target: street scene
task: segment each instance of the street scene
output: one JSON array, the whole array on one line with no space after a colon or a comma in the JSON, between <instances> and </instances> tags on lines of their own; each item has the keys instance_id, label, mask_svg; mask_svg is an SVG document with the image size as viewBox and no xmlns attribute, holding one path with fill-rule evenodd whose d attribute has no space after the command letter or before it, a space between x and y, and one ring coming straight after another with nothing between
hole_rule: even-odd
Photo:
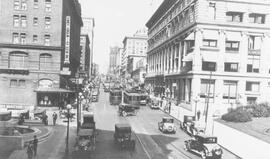
<instances>
[{"instance_id":1,"label":"street scene","mask_svg":"<svg viewBox=\"0 0 270 159\"><path fill-rule=\"evenodd\" d=\"M270 53L270 0L110 0L0 0L0 155L0 159L201 159L270 159Z\"/></svg>"}]
</instances>

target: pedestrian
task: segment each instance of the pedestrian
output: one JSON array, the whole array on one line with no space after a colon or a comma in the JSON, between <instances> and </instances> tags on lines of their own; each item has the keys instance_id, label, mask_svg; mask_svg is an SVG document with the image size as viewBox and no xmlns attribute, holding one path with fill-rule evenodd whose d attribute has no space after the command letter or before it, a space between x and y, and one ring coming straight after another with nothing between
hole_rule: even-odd
<instances>
[{"instance_id":1,"label":"pedestrian","mask_svg":"<svg viewBox=\"0 0 270 159\"><path fill-rule=\"evenodd\" d=\"M35 135L34 134L33 147L34 156L36 156L37 152L38 142L37 136Z\"/></svg>"},{"instance_id":2,"label":"pedestrian","mask_svg":"<svg viewBox=\"0 0 270 159\"><path fill-rule=\"evenodd\" d=\"M44 125L48 125L48 117L45 113L43 116L43 121Z\"/></svg>"},{"instance_id":3,"label":"pedestrian","mask_svg":"<svg viewBox=\"0 0 270 159\"><path fill-rule=\"evenodd\" d=\"M57 117L57 114L54 112L52 116L53 118L53 124L55 127L56 123Z\"/></svg>"},{"instance_id":4,"label":"pedestrian","mask_svg":"<svg viewBox=\"0 0 270 159\"><path fill-rule=\"evenodd\" d=\"M27 153L28 159L32 159L33 157L33 147L31 142L30 141L27 147Z\"/></svg>"}]
</instances>

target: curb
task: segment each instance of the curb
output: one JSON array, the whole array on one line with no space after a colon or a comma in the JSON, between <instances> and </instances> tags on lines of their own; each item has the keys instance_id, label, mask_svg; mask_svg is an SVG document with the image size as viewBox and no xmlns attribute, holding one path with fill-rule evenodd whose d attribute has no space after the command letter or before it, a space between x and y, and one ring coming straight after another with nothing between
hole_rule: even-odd
<instances>
[{"instance_id":1,"label":"curb","mask_svg":"<svg viewBox=\"0 0 270 159\"><path fill-rule=\"evenodd\" d=\"M41 136L37 136L38 141L39 143L42 142L46 141L52 133L52 129L50 128L49 128L47 133ZM29 140L25 140L24 143L24 147L31 141L33 140L31 139L27 139Z\"/></svg>"}]
</instances>

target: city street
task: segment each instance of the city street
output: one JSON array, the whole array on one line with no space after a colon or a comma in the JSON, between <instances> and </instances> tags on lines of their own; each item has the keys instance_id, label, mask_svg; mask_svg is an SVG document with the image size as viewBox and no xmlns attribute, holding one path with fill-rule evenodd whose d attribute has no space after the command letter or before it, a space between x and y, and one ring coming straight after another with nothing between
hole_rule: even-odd
<instances>
[{"instance_id":1,"label":"city street","mask_svg":"<svg viewBox=\"0 0 270 159\"><path fill-rule=\"evenodd\" d=\"M162 112L158 110L152 110L147 107L142 107L136 116L122 117L117 116L117 106L111 106L109 103L109 93L104 93L102 88L98 102L92 104L95 115L96 126L98 130L98 134L96 146L96 150L92 153L86 158L103 159L199 159L200 157L184 150L184 140L191 138L187 134L180 130L177 124L178 129L176 134L164 134L158 130L158 121L160 121L162 117L167 115ZM136 139L136 147L135 151L125 150L120 150L115 144L113 139L114 129L114 123L129 123L135 133L133 137ZM233 159L237 157L227 151L223 150L224 154L222 159ZM77 158L79 157L74 155L73 158Z\"/></svg>"}]
</instances>

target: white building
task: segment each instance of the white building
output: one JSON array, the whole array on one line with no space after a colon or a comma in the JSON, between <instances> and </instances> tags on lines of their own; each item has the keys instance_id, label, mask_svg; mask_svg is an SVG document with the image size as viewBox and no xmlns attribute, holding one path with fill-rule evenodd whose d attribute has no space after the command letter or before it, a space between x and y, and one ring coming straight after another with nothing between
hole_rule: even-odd
<instances>
[{"instance_id":1,"label":"white building","mask_svg":"<svg viewBox=\"0 0 270 159\"><path fill-rule=\"evenodd\" d=\"M178 105L183 109L183 114L195 114L195 104L201 112L207 112L207 103L209 103L209 115L216 114L225 113L229 108L254 102L269 101L270 93L270 22L270 2L263 0L210 0L172 0L168 1L164 1L147 23L149 40L148 41L147 64L148 64L146 81L151 88L155 91L156 95L164 94L164 90L169 90L166 94L168 98L177 101Z\"/></svg>"}]
</instances>

